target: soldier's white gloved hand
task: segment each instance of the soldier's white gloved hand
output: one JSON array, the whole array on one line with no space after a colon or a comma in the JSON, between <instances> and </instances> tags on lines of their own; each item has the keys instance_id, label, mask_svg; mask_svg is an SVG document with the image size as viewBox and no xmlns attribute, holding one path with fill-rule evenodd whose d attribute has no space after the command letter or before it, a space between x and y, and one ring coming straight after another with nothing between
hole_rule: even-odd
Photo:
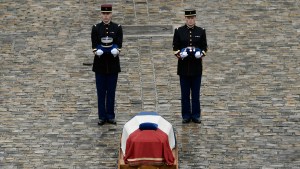
<instances>
[{"instance_id":1,"label":"soldier's white gloved hand","mask_svg":"<svg viewBox=\"0 0 300 169\"><path fill-rule=\"evenodd\" d=\"M201 58L203 54L201 53L199 52L201 51L197 51L195 54L195 58L199 59L200 58Z\"/></svg>"},{"instance_id":2,"label":"soldier's white gloved hand","mask_svg":"<svg viewBox=\"0 0 300 169\"><path fill-rule=\"evenodd\" d=\"M103 53L104 52L100 49L98 49L95 53L96 55L100 57Z\"/></svg>"},{"instance_id":3,"label":"soldier's white gloved hand","mask_svg":"<svg viewBox=\"0 0 300 169\"><path fill-rule=\"evenodd\" d=\"M119 50L118 50L115 48L114 47L111 51L111 53L115 58L118 54L119 56Z\"/></svg>"},{"instance_id":4,"label":"soldier's white gloved hand","mask_svg":"<svg viewBox=\"0 0 300 169\"><path fill-rule=\"evenodd\" d=\"M183 59L188 56L188 55L186 51L180 53L180 57Z\"/></svg>"}]
</instances>

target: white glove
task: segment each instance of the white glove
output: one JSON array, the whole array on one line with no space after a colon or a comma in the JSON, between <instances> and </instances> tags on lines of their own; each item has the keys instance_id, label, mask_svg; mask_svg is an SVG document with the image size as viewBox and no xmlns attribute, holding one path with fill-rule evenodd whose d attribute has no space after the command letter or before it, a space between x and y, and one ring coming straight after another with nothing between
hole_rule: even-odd
<instances>
[{"instance_id":1,"label":"white glove","mask_svg":"<svg viewBox=\"0 0 300 169\"><path fill-rule=\"evenodd\" d=\"M199 52L201 51L197 51L195 54L195 58L199 59L200 58L204 55L201 53Z\"/></svg>"},{"instance_id":2,"label":"white glove","mask_svg":"<svg viewBox=\"0 0 300 169\"><path fill-rule=\"evenodd\" d=\"M188 56L187 52L183 51L185 52L181 52L180 55L180 57L183 59Z\"/></svg>"},{"instance_id":3,"label":"white glove","mask_svg":"<svg viewBox=\"0 0 300 169\"><path fill-rule=\"evenodd\" d=\"M96 54L96 55L100 57L103 53L104 52L100 49L99 49L95 52Z\"/></svg>"},{"instance_id":4,"label":"white glove","mask_svg":"<svg viewBox=\"0 0 300 169\"><path fill-rule=\"evenodd\" d=\"M115 48L114 47L111 51L111 53L115 58L119 53L119 51Z\"/></svg>"}]
</instances>

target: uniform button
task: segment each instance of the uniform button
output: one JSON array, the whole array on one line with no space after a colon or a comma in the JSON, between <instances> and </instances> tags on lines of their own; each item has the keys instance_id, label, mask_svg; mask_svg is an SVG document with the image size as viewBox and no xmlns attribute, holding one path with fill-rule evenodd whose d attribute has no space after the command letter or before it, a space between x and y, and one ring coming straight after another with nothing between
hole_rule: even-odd
<instances>
[{"instance_id":1,"label":"uniform button","mask_svg":"<svg viewBox=\"0 0 300 169\"><path fill-rule=\"evenodd\" d=\"M190 46L192 46L192 43L190 43Z\"/></svg>"},{"instance_id":2,"label":"uniform button","mask_svg":"<svg viewBox=\"0 0 300 169\"><path fill-rule=\"evenodd\" d=\"M108 34L108 32L105 33Z\"/></svg>"}]
</instances>

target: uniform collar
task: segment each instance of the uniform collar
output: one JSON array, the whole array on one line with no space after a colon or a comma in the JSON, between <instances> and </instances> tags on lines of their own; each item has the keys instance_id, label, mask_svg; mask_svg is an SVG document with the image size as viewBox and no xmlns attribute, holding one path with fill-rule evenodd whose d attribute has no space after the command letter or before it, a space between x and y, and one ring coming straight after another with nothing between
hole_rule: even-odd
<instances>
[{"instance_id":1,"label":"uniform collar","mask_svg":"<svg viewBox=\"0 0 300 169\"><path fill-rule=\"evenodd\" d=\"M111 24L111 21L107 23L104 23L102 20L103 25L108 26Z\"/></svg>"},{"instance_id":2,"label":"uniform collar","mask_svg":"<svg viewBox=\"0 0 300 169\"><path fill-rule=\"evenodd\" d=\"M190 30L191 28L193 30L195 27L195 25L191 27L190 28L187 24L186 27L186 28Z\"/></svg>"}]
</instances>

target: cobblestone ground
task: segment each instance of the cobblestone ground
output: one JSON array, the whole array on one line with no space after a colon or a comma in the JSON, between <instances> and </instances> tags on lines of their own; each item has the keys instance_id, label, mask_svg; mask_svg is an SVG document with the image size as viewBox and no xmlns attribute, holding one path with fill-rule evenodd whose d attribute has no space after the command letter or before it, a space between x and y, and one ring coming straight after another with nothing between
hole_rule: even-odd
<instances>
[{"instance_id":1,"label":"cobblestone ground","mask_svg":"<svg viewBox=\"0 0 300 169\"><path fill-rule=\"evenodd\" d=\"M141 111L156 111L173 124L176 131L179 150L179 164L181 169L211 168L215 169L222 168L300 168L300 132L299 128L300 108L300 11L299 1L251 0L240 1L212 0L208 1L184 0L63 0L1 0L0 7L0 43L1 47L0 70L1 83L0 88L0 168L97 168L104 169L115 168L118 155L119 141L123 126L132 116ZM122 71L119 76L116 103L117 125L97 126L97 107L94 75L90 67L82 64L92 62L90 35L92 25L99 22L99 5L105 2L114 4L114 21L123 25L124 33L124 46L121 57ZM172 54L172 43L173 29L183 23L183 10L187 7L195 7L198 13L197 24L206 28L209 46L208 56L204 60L204 72L201 92L202 124L182 124L180 113L180 93L176 68L177 61Z\"/></svg>"}]
</instances>

